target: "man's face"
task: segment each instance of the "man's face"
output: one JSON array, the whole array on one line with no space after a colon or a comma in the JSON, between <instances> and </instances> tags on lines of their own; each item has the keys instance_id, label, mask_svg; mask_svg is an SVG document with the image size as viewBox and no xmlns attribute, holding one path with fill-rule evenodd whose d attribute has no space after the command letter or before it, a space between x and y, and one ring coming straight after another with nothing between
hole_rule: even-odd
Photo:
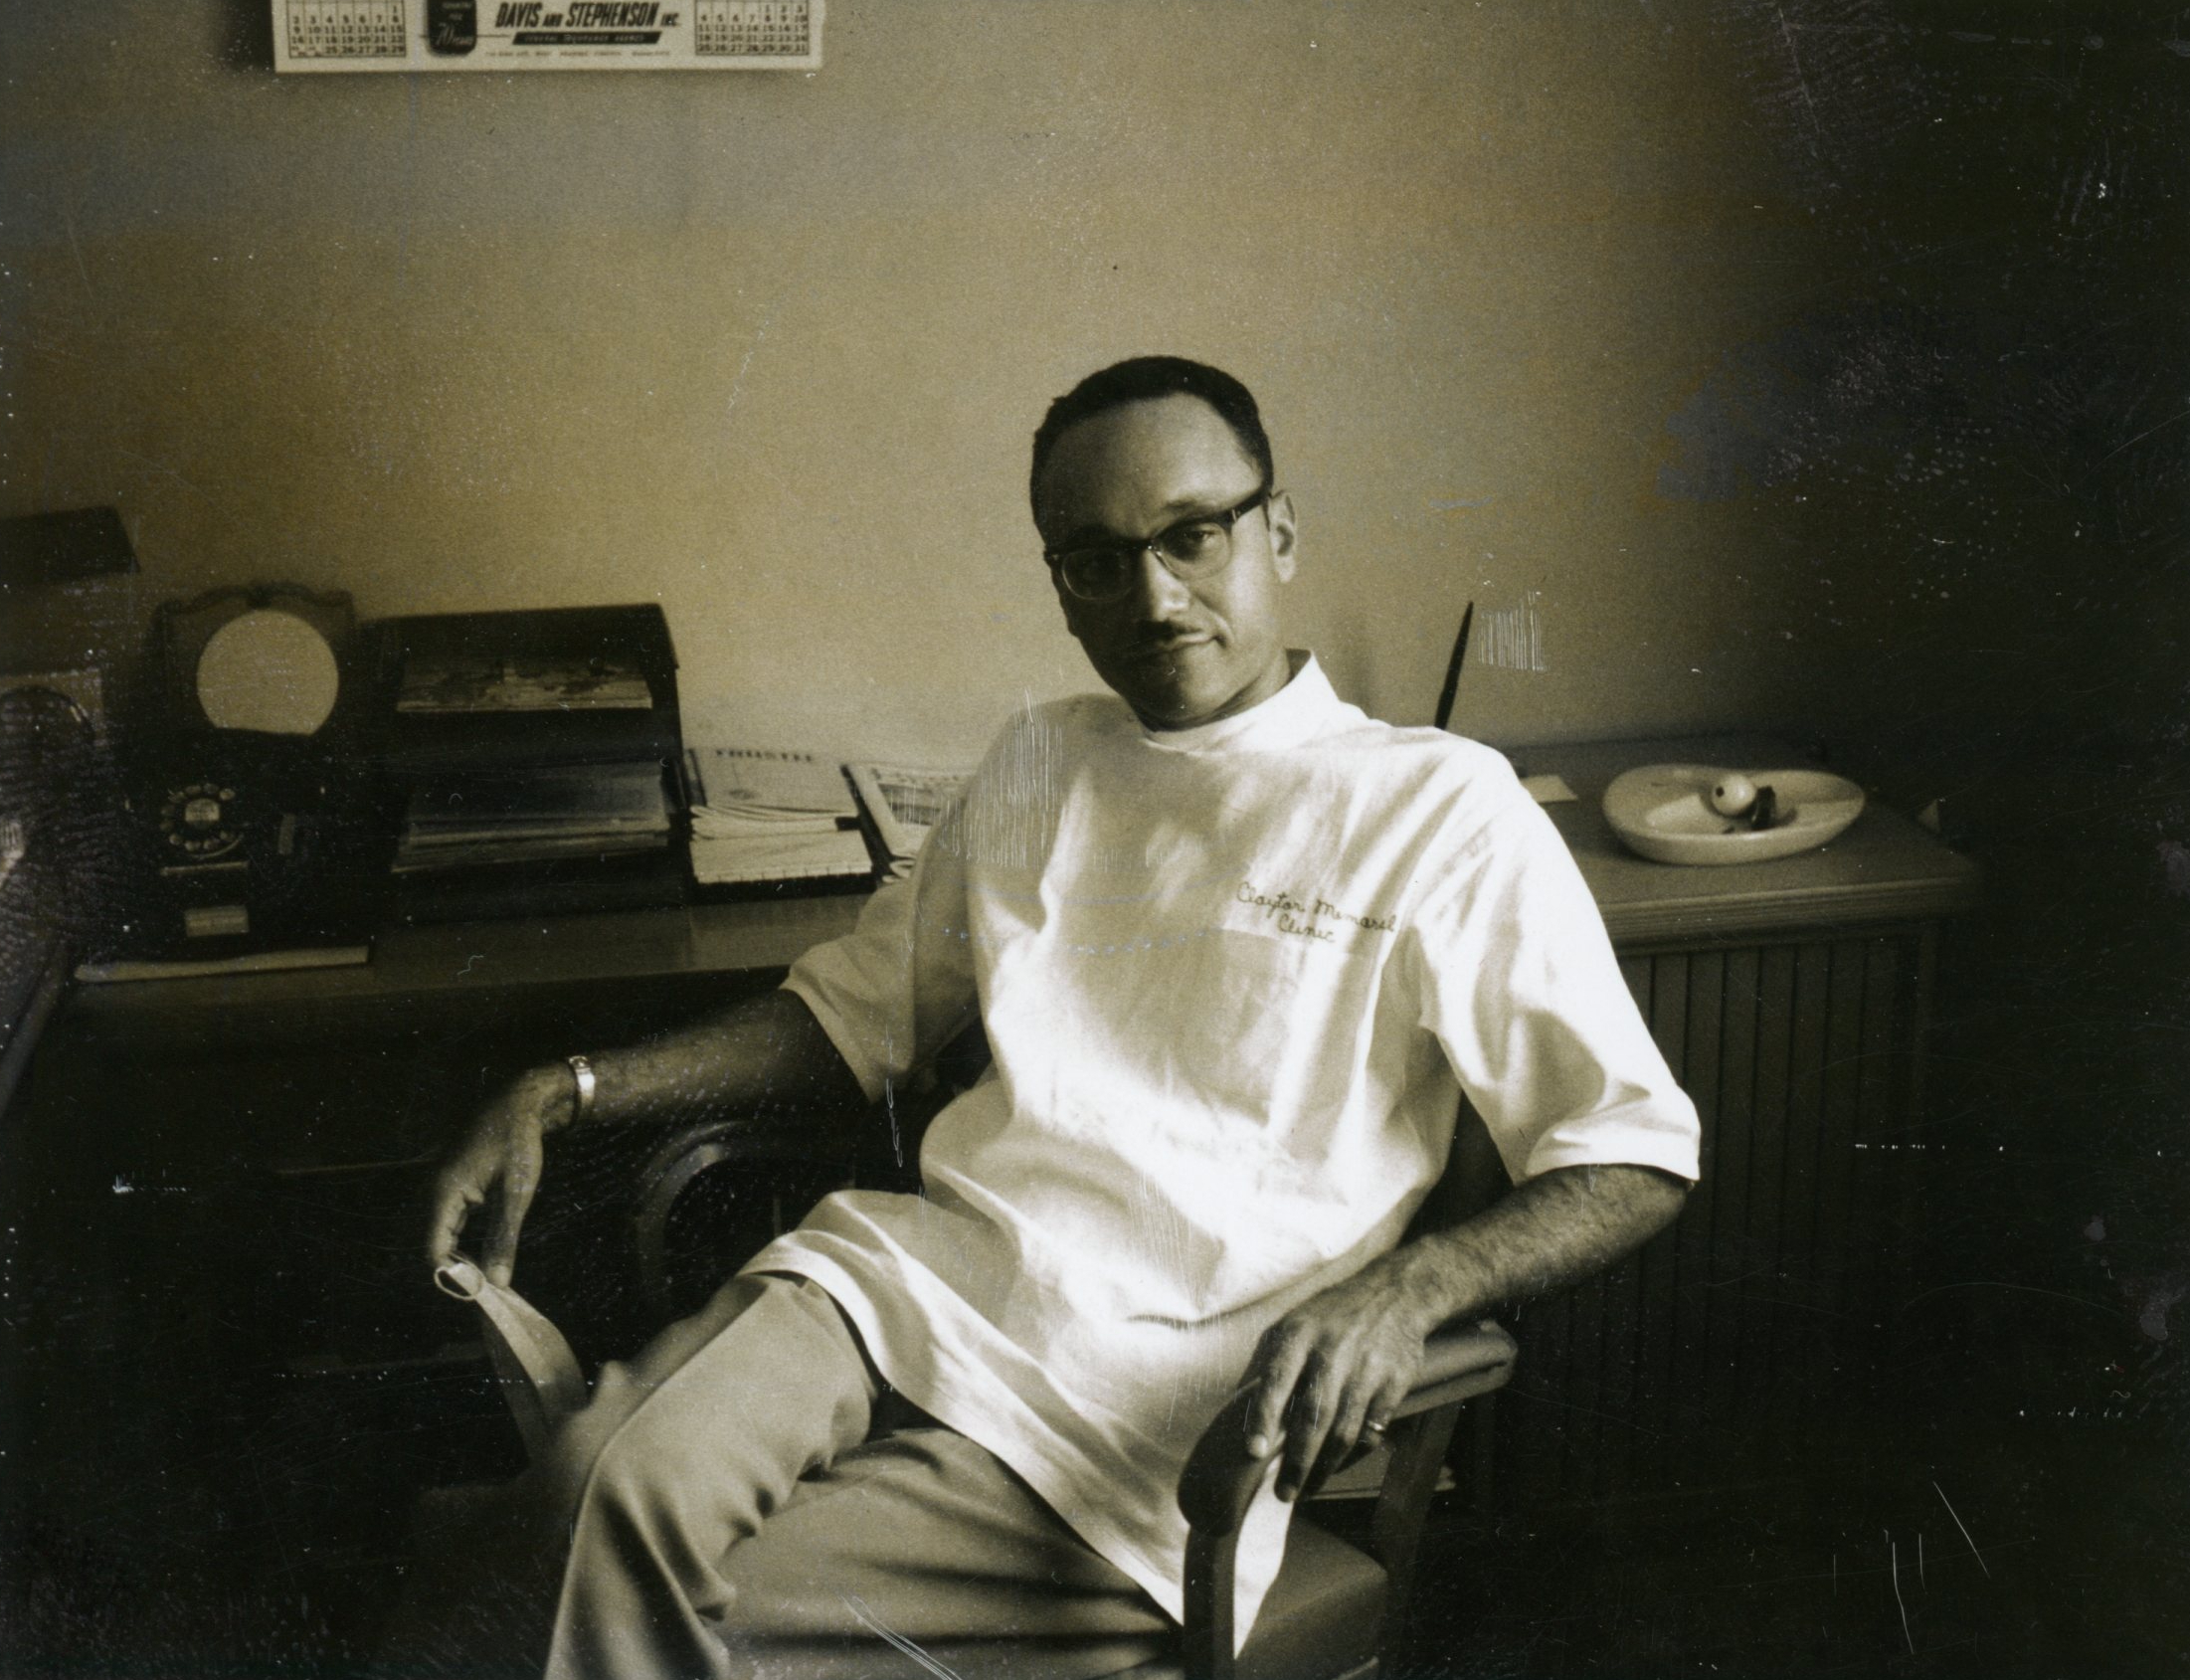
<instances>
[{"instance_id":1,"label":"man's face","mask_svg":"<svg viewBox=\"0 0 2190 1680\"><path fill-rule=\"evenodd\" d=\"M1232 525L1230 563L1213 575L1182 581L1147 549L1135 558L1132 579L1121 599L1097 604L1076 597L1052 574L1068 627L1099 674L1151 728L1179 730L1240 712L1279 691L1290 675L1278 614L1280 590L1295 570L1294 527L1289 500L1279 494ZM1057 439L1036 488L1036 524L1048 549L1142 540L1186 519L1233 508L1261 488L1258 468L1222 418L1200 399L1181 394L1110 409L1070 428Z\"/></svg>"}]
</instances>

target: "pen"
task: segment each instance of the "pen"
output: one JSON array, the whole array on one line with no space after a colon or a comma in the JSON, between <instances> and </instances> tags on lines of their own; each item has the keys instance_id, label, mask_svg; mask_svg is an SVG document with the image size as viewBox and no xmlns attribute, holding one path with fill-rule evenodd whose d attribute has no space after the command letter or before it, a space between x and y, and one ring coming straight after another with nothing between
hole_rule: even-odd
<instances>
[{"instance_id":1,"label":"pen","mask_svg":"<svg viewBox=\"0 0 2190 1680\"><path fill-rule=\"evenodd\" d=\"M1471 599L1465 609L1436 709L1435 726L1441 730L1448 728L1471 631L1474 605Z\"/></svg>"}]
</instances>

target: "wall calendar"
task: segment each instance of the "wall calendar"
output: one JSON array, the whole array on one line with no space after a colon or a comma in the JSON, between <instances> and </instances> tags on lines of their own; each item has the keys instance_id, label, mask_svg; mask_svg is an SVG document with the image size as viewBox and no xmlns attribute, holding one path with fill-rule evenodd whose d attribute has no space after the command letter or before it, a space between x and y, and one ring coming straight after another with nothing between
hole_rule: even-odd
<instances>
[{"instance_id":1,"label":"wall calendar","mask_svg":"<svg viewBox=\"0 0 2190 1680\"><path fill-rule=\"evenodd\" d=\"M280 73L401 71L684 70L820 69L824 0L273 0L275 68Z\"/></svg>"}]
</instances>

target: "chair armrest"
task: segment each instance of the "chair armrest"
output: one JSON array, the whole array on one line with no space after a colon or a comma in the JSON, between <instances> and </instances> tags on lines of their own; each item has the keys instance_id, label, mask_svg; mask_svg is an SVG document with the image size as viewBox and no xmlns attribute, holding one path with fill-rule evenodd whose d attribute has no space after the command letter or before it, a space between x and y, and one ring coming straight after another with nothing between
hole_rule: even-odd
<instances>
[{"instance_id":1,"label":"chair armrest","mask_svg":"<svg viewBox=\"0 0 2190 1680\"><path fill-rule=\"evenodd\" d=\"M477 1307L490 1364L530 1457L536 1458L561 1419L585 1404L589 1389L576 1357L558 1329L512 1289L489 1281L473 1262L461 1257L435 1270L435 1284L445 1293Z\"/></svg>"},{"instance_id":2,"label":"chair armrest","mask_svg":"<svg viewBox=\"0 0 2190 1680\"><path fill-rule=\"evenodd\" d=\"M1250 1387L1233 1396L1203 1430L1182 1474L1178 1502L1189 1525L1186 1567L1184 1652L1187 1672L1200 1680L1229 1680L1234 1672L1234 1611L1236 1555L1240 1526L1275 1454L1253 1457L1245 1451L1246 1421L1256 1397ZM1436 1466L1415 1459L1441 1455L1451 1427L1451 1411L1441 1419L1442 1427L1426 1431L1420 1425L1439 1423L1433 1413L1506 1385L1517 1353L1513 1339L1493 1321L1435 1331L1424 1345L1424 1362L1415 1384L1392 1420L1414 1419L1394 1431L1394 1464L1423 1486L1410 1490L1401 1502L1423 1507ZM1409 1573L1410 1557L1398 1561L1400 1576Z\"/></svg>"},{"instance_id":3,"label":"chair armrest","mask_svg":"<svg viewBox=\"0 0 2190 1680\"><path fill-rule=\"evenodd\" d=\"M1235 1534L1271 1459L1250 1457L1245 1450L1245 1423L1256 1395L1247 1388L1228 1400L1201 1434L1182 1474L1178 1501L1191 1528L1213 1534ZM1432 1334L1424 1345L1424 1361L1411 1392L1393 1414L1394 1419L1454 1403L1505 1385L1517 1352L1510 1334L1487 1319L1479 1324L1447 1327Z\"/></svg>"},{"instance_id":4,"label":"chair armrest","mask_svg":"<svg viewBox=\"0 0 2190 1680\"><path fill-rule=\"evenodd\" d=\"M1518 1352L1513 1337L1494 1321L1487 1319L1467 1326L1448 1326L1434 1333L1425 1343L1424 1362L1406 1399L1392 1415L1395 1419L1471 1399L1506 1385Z\"/></svg>"}]
</instances>

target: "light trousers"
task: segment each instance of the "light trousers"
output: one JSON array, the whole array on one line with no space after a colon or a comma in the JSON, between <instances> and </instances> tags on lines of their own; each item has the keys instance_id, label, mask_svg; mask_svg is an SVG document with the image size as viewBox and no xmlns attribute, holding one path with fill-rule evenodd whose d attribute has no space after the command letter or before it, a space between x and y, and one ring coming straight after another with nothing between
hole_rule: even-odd
<instances>
[{"instance_id":1,"label":"light trousers","mask_svg":"<svg viewBox=\"0 0 2190 1680\"><path fill-rule=\"evenodd\" d=\"M388 1675L548 1676L553 1680L886 1680L890 1676L1006 1675L1073 1680L1125 1670L1169 1645L1173 1624L1130 1579L1094 1552L1004 1464L965 1437L931 1420L884 1388L832 1298L808 1280L764 1275L734 1278L698 1313L672 1326L632 1360L604 1366L592 1397L524 1477L435 1524L425 1538L426 1560L388 1647Z\"/></svg>"}]
</instances>

